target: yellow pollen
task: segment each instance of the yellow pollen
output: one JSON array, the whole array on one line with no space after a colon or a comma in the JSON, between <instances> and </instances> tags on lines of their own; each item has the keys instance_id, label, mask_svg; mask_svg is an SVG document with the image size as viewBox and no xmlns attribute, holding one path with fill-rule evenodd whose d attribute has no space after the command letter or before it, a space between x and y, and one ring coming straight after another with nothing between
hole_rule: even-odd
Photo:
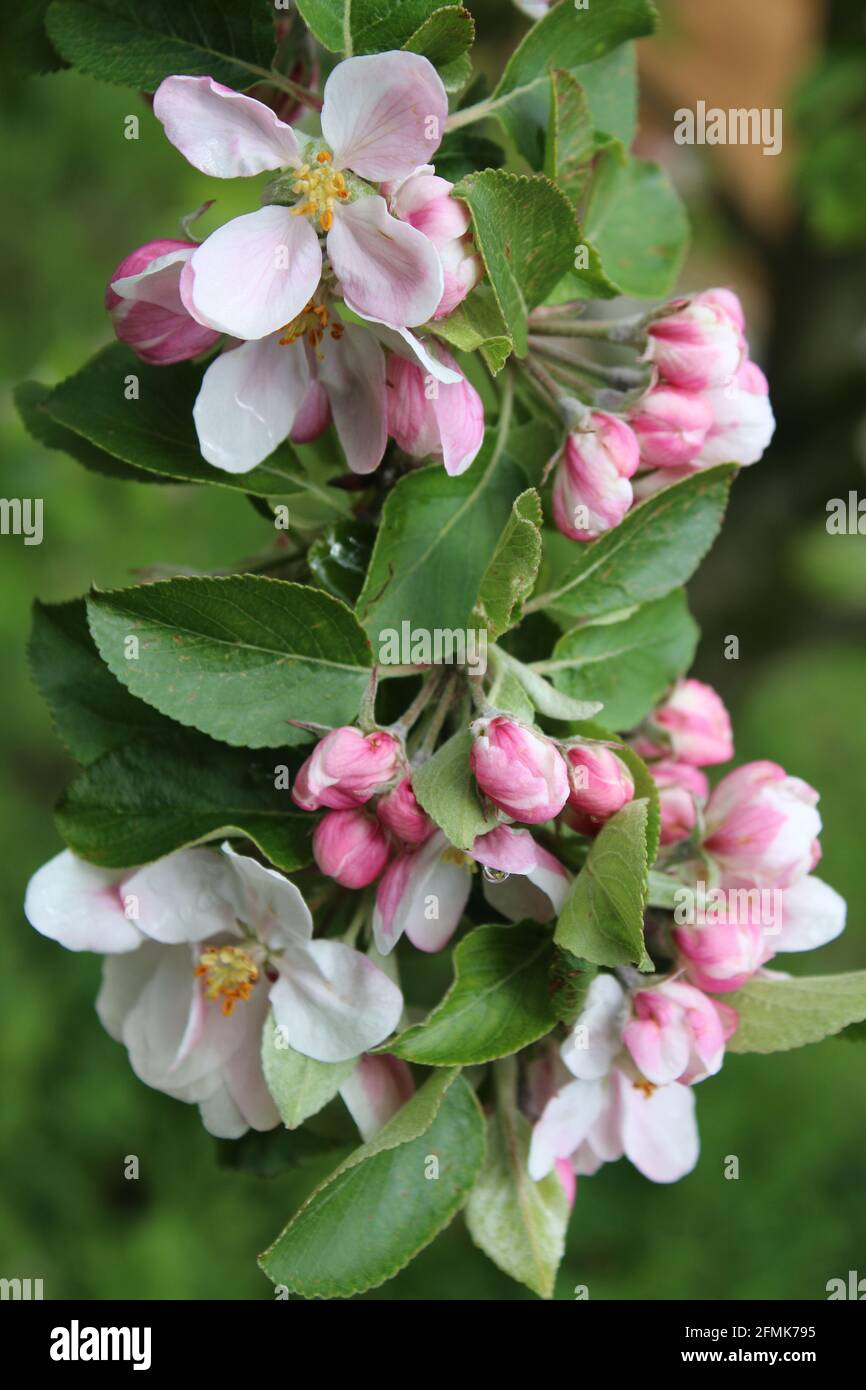
<instances>
[{"instance_id":1,"label":"yellow pollen","mask_svg":"<svg viewBox=\"0 0 866 1390\"><path fill-rule=\"evenodd\" d=\"M209 1000L222 999L222 1013L230 1017L236 1002L248 1000L260 973L248 952L241 947L228 945L209 948L203 952L194 973L205 980L205 997Z\"/></svg>"},{"instance_id":2,"label":"yellow pollen","mask_svg":"<svg viewBox=\"0 0 866 1390\"><path fill-rule=\"evenodd\" d=\"M657 1088L655 1085L644 1078L633 1083L634 1087L642 1092L646 1099L650 1099Z\"/></svg>"},{"instance_id":3,"label":"yellow pollen","mask_svg":"<svg viewBox=\"0 0 866 1390\"><path fill-rule=\"evenodd\" d=\"M330 313L326 306L310 300L300 314L280 330L281 335L278 342L282 345L291 345L304 337L315 350L319 347L326 329L330 327L331 337L339 337L342 332L342 326L330 325Z\"/></svg>"},{"instance_id":4,"label":"yellow pollen","mask_svg":"<svg viewBox=\"0 0 866 1390\"><path fill-rule=\"evenodd\" d=\"M327 232L333 225L333 210L336 202L348 200L349 196L344 175L330 167L332 156L328 151L320 151L316 157L316 161L312 166L308 163L299 167L292 189L301 199L291 210L292 214L317 218L323 230Z\"/></svg>"}]
</instances>

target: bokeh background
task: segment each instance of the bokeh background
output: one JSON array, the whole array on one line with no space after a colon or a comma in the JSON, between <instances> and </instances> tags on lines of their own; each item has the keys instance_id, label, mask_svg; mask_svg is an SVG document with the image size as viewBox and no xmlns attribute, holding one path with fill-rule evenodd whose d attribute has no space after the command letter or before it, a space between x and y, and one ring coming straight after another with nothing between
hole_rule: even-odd
<instances>
[{"instance_id":1,"label":"bokeh background","mask_svg":"<svg viewBox=\"0 0 866 1390\"><path fill-rule=\"evenodd\" d=\"M15 381L33 375L52 384L73 370L110 335L100 303L106 278L127 250L154 236L176 235L177 219L215 192L167 143L145 104L133 93L62 71L21 85L3 82L0 175L7 215L0 233L2 494L45 498L45 538L41 548L0 537L5 786L0 815L0 1073L0 1276L43 1277L47 1298L270 1298L273 1291L254 1261L319 1174L314 1165L293 1176L260 1180L219 1167L195 1111L143 1088L93 1015L99 961L65 954L30 930L19 907L27 877L60 847L51 807L73 770L29 681L25 655L31 599L54 601L131 581L131 572L163 560L203 568L230 564L265 544L264 521L228 490L143 487L103 479L31 442L15 418L10 392ZM826 501L866 487L866 25L862 0L666 0L660 36L642 45L642 152L666 163L689 204L695 241L680 287L731 284L747 305L753 353L768 372L779 428L768 456L737 483L726 529L690 589L704 633L695 673L718 686L734 714L738 759L774 758L819 788L825 827L822 872L850 901L850 927L844 938L793 970L866 968L866 882L862 809L866 792L866 537L827 535ZM733 1058L698 1092L703 1151L696 1171L672 1189L652 1185L624 1162L581 1182L557 1296L587 1283L591 1298L823 1298L828 1278L866 1271L866 1209L863 1202L866 1044L836 1040L789 1054ZM460 1222L374 1298L528 1298L475 1251ZM777 159L744 147L692 148L673 145L673 110L703 98L708 105L784 107L784 149ZM504 0L469 2L479 22L481 64L495 73L523 23ZM220 187L219 221L244 208L243 191ZM724 637L740 636L739 660L724 660ZM140 140L124 139L126 115L140 116ZM739 1181L722 1176L728 1154L740 1159ZM140 1180L124 1179L124 1159L140 1158Z\"/></svg>"}]
</instances>

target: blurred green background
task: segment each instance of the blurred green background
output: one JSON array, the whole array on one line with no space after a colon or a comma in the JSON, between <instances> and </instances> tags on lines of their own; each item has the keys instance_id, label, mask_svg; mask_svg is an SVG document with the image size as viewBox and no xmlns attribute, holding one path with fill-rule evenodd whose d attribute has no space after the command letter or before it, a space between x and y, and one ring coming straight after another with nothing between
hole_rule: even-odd
<instances>
[{"instance_id":1,"label":"blurred green background","mask_svg":"<svg viewBox=\"0 0 866 1390\"><path fill-rule=\"evenodd\" d=\"M0 1276L43 1277L47 1298L270 1298L271 1287L254 1262L318 1174L262 1180L219 1169L196 1112L142 1087L93 1014L99 961L63 953L28 928L20 906L27 877L60 847L50 808L73 771L29 682L25 657L31 599L54 601L130 581L131 571L160 561L204 568L228 565L267 543L267 526L240 497L224 490L134 486L101 478L29 441L13 413L10 386L26 376L58 381L110 337L101 302L106 278L127 250L152 237L177 235L178 218L217 191L219 221L244 207L244 192L208 183L170 147L138 94L59 72L19 87L3 84L0 177L8 213L0 235L3 496L45 498L45 541L39 548L0 538L0 614L4 655L2 747L7 772L0 816L2 1131L0 1135ZM825 502L864 486L866 350L866 195L862 179L866 45L862 4L764 0L763 5L686 0L664 5L665 30L644 52L643 152L668 163L694 215L695 247L681 286L730 283L746 300L754 354L767 369L780 428L768 457L739 479L725 532L690 589L704 632L695 674L716 684L733 710L739 759L771 757L820 788L825 829L822 874L849 899L851 924L845 937L808 961L788 957L794 971L866 968L866 900L862 809L866 779L865 538L827 536ZM622 1162L581 1183L558 1294L587 1283L591 1298L823 1298L827 1279L866 1268L866 1212L862 1199L866 1052L863 1045L839 1040L778 1057L734 1057L698 1091L702 1152L697 1170L674 1188L655 1187ZM717 156L673 147L671 111L700 97L719 104L785 106L785 153L779 162L728 149ZM376 1298L507 1299L527 1296L475 1251L459 1222ZM499 1L471 5L481 24L481 63L494 72L511 41ZM722 656L727 634L740 636L739 661ZM124 139L126 115L140 116L140 140ZM724 1180L725 1158L739 1156L740 1180ZM140 1159L139 1181L123 1178L125 1157Z\"/></svg>"}]
</instances>

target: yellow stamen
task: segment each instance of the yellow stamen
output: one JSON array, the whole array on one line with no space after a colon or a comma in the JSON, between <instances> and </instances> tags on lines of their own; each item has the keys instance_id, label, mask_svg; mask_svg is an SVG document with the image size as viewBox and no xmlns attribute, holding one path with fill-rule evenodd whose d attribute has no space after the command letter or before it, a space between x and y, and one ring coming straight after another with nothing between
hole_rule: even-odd
<instances>
[{"instance_id":1,"label":"yellow stamen","mask_svg":"<svg viewBox=\"0 0 866 1390\"><path fill-rule=\"evenodd\" d=\"M258 969L248 952L241 947L228 945L209 948L203 952L194 973L205 980L205 998L213 1001L222 997L222 1011L225 1016L230 1016L237 1002L248 1000L259 975Z\"/></svg>"},{"instance_id":2,"label":"yellow stamen","mask_svg":"<svg viewBox=\"0 0 866 1390\"><path fill-rule=\"evenodd\" d=\"M290 345L304 338L320 357L318 350L326 330L330 327L331 337L339 338L342 334L342 325L331 325L329 309L324 305L310 300L302 312L280 330L282 336L278 340L281 345Z\"/></svg>"},{"instance_id":3,"label":"yellow stamen","mask_svg":"<svg viewBox=\"0 0 866 1390\"><path fill-rule=\"evenodd\" d=\"M650 1099L657 1088L655 1085L644 1078L634 1082L634 1088L642 1092L646 1099Z\"/></svg>"},{"instance_id":4,"label":"yellow stamen","mask_svg":"<svg viewBox=\"0 0 866 1390\"><path fill-rule=\"evenodd\" d=\"M290 210L293 215L317 218L323 231L329 232L333 225L333 208L335 201L346 201L349 197L345 176L331 167L332 155L327 151L321 151L316 155L314 166L307 163L298 168L292 187L301 200Z\"/></svg>"}]
</instances>

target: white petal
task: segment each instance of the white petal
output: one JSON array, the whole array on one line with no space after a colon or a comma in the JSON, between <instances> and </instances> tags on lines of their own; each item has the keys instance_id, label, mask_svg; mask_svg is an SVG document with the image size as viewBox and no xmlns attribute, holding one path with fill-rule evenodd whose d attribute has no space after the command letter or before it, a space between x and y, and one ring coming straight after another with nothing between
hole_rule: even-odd
<instances>
[{"instance_id":1,"label":"white petal","mask_svg":"<svg viewBox=\"0 0 866 1390\"><path fill-rule=\"evenodd\" d=\"M363 178L377 182L407 177L417 166L430 160L441 142L448 110L447 95L438 73L428 59L403 50L347 59L334 68L325 85L322 118L322 134L333 151L335 168L350 168Z\"/></svg>"},{"instance_id":2,"label":"white petal","mask_svg":"<svg viewBox=\"0 0 866 1390\"><path fill-rule=\"evenodd\" d=\"M293 951L269 994L276 1023L285 1028L289 1045L315 1060L335 1062L350 1059L375 1046L392 1032L400 1017L403 1002L400 990L365 956L342 943L329 940L317 940L309 943L304 950Z\"/></svg>"},{"instance_id":3,"label":"white petal","mask_svg":"<svg viewBox=\"0 0 866 1390\"><path fill-rule=\"evenodd\" d=\"M238 914L268 947L278 950L295 943L308 941L312 937L313 924L310 912L302 895L295 884L274 869L267 868L253 858L236 853L227 842L221 847L234 874L234 898Z\"/></svg>"},{"instance_id":4,"label":"white petal","mask_svg":"<svg viewBox=\"0 0 866 1390\"><path fill-rule=\"evenodd\" d=\"M621 1129L625 1154L644 1176L655 1182L665 1183L677 1181L694 1167L699 1153L699 1139L695 1115L695 1099L692 1087L677 1083L661 1086L648 1095L619 1071L614 1077L617 1086Z\"/></svg>"},{"instance_id":5,"label":"white petal","mask_svg":"<svg viewBox=\"0 0 866 1390\"><path fill-rule=\"evenodd\" d=\"M533 1128L528 1165L530 1177L538 1182L553 1169L557 1159L570 1157L579 1147L594 1124L605 1102L605 1087L602 1082L577 1080L566 1086L548 1102L540 1119Z\"/></svg>"},{"instance_id":6,"label":"white petal","mask_svg":"<svg viewBox=\"0 0 866 1390\"><path fill-rule=\"evenodd\" d=\"M839 893L817 877L810 875L803 878L791 888L783 891L781 899L781 931L776 935L767 931L769 942L776 951L789 952L815 949L835 939L844 930L846 918L846 903Z\"/></svg>"},{"instance_id":7,"label":"white petal","mask_svg":"<svg viewBox=\"0 0 866 1390\"><path fill-rule=\"evenodd\" d=\"M224 1082L221 1081L214 1092L205 1100L199 1101L199 1112L205 1129L216 1138L235 1139L242 1137L248 1130L249 1126L241 1111Z\"/></svg>"},{"instance_id":8,"label":"white petal","mask_svg":"<svg viewBox=\"0 0 866 1390\"><path fill-rule=\"evenodd\" d=\"M210 176L224 178L244 177L283 167L296 167L300 161L298 142L290 126L279 120L271 108L256 100L215 82L210 76L167 76L155 93L152 110L162 124L168 138L193 166Z\"/></svg>"},{"instance_id":9,"label":"white petal","mask_svg":"<svg viewBox=\"0 0 866 1390\"><path fill-rule=\"evenodd\" d=\"M367 1055L360 1058L355 1069L340 1087L340 1095L357 1126L365 1143L375 1135L414 1093L414 1083L408 1066L401 1058L385 1055L379 1056Z\"/></svg>"},{"instance_id":10,"label":"white petal","mask_svg":"<svg viewBox=\"0 0 866 1390\"><path fill-rule=\"evenodd\" d=\"M274 332L294 319L312 298L321 277L322 258L318 238L306 217L294 216L286 207L270 205L232 220L213 233L198 247L185 268L181 284L185 306L201 324L242 339L258 339Z\"/></svg>"},{"instance_id":11,"label":"white petal","mask_svg":"<svg viewBox=\"0 0 866 1390\"><path fill-rule=\"evenodd\" d=\"M201 453L214 466L236 475L248 472L269 456L287 437L309 386L307 356L298 344L281 345L277 334L258 341L248 342L221 354L206 370L193 412Z\"/></svg>"},{"instance_id":12,"label":"white petal","mask_svg":"<svg viewBox=\"0 0 866 1390\"><path fill-rule=\"evenodd\" d=\"M384 354L372 335L355 325L346 325L341 338L335 341L326 336L321 348L323 358L318 368L318 377L327 394L333 420L350 468L356 473L365 474L374 470L382 460L387 440L385 366Z\"/></svg>"},{"instance_id":13,"label":"white petal","mask_svg":"<svg viewBox=\"0 0 866 1390\"><path fill-rule=\"evenodd\" d=\"M122 880L127 871L105 870L77 858L67 849L41 867L30 880L25 894L24 911L29 922L40 934L63 945L68 949L111 953L134 951L143 939L134 922L125 915Z\"/></svg>"},{"instance_id":14,"label":"white petal","mask_svg":"<svg viewBox=\"0 0 866 1390\"><path fill-rule=\"evenodd\" d=\"M121 1041L125 1019L136 1003L145 985L157 968L162 958L162 948L155 943L145 940L138 950L121 955L107 955L103 962L102 982L95 1004L97 1014L105 1030L117 1041Z\"/></svg>"},{"instance_id":15,"label":"white petal","mask_svg":"<svg viewBox=\"0 0 866 1390\"><path fill-rule=\"evenodd\" d=\"M406 328L393 326L378 318L363 313L355 307L352 311L374 325L373 333L386 348L408 361L420 363L428 374L432 375L435 379L446 384L458 384L464 379L461 373L448 367L429 351L423 340L413 334Z\"/></svg>"},{"instance_id":16,"label":"white petal","mask_svg":"<svg viewBox=\"0 0 866 1390\"><path fill-rule=\"evenodd\" d=\"M203 848L192 848L174 853L139 870L128 879L123 889L128 911L137 913L135 921L149 939L166 944L201 941L222 932L236 932L235 911L228 895L228 880L224 861L217 851Z\"/></svg>"},{"instance_id":17,"label":"white petal","mask_svg":"<svg viewBox=\"0 0 866 1390\"><path fill-rule=\"evenodd\" d=\"M614 1059L622 1049L622 1031L630 1009L624 991L614 975L602 973L593 980L587 993L585 1004L572 1032L562 1047L562 1059L573 1075L581 1079L592 1080L605 1076L610 1070Z\"/></svg>"},{"instance_id":18,"label":"white petal","mask_svg":"<svg viewBox=\"0 0 866 1390\"><path fill-rule=\"evenodd\" d=\"M196 248L191 246L169 252L155 259L143 270L135 274L122 277L111 283L111 289L123 299L153 304L184 316L186 311L180 296L180 278L183 267L191 257Z\"/></svg>"},{"instance_id":19,"label":"white petal","mask_svg":"<svg viewBox=\"0 0 866 1390\"><path fill-rule=\"evenodd\" d=\"M391 216L383 198L370 195L348 205L335 208L333 225L327 237L327 251L348 306L360 314L373 316L388 324L408 327L424 323L432 317L441 299L444 287L442 266L434 246L421 232Z\"/></svg>"}]
</instances>

